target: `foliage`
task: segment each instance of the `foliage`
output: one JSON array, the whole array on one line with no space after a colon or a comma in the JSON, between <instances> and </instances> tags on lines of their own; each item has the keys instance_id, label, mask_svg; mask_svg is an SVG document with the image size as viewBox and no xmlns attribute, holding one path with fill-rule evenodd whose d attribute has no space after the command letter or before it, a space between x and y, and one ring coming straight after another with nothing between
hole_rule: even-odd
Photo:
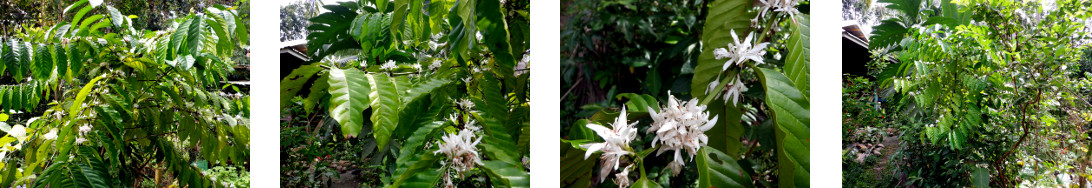
<instances>
[{"instance_id":1,"label":"foliage","mask_svg":"<svg viewBox=\"0 0 1092 188\"><path fill-rule=\"evenodd\" d=\"M0 186L66 187L111 187L152 180L155 185L169 185L168 177L148 176L160 172L172 175L181 186L200 187L221 187L190 162L202 160L214 165L231 166L248 166L249 155L249 95L221 93L230 86L222 83L232 72L234 50L247 45L246 25L248 21L231 7L217 5L175 20L176 26L164 31L148 31L134 29L134 20L140 17L122 15L113 6L94 4L84 0L68 5L63 12L73 18L40 32L23 33L22 40L9 39L2 46L0 78L7 78L2 89L5 99L0 104L13 118L0 123L0 131L5 132L0 150Z\"/></svg>"},{"instance_id":2,"label":"foliage","mask_svg":"<svg viewBox=\"0 0 1092 188\"><path fill-rule=\"evenodd\" d=\"M800 10L794 16L772 10L760 15L762 4L749 1L720 0L716 1L609 1L565 2L562 6L571 11L563 15L562 44L562 170L562 186L573 187L625 185L626 181L600 181L604 179L639 177L630 186L771 187L809 187L809 141L808 63L810 26L807 14L809 3L792 1L786 10ZM703 134L708 135L708 145L703 147L694 161L686 160L681 174L673 175L668 165L672 157L654 152L658 146L650 142L656 135L657 130L645 133L656 120L648 115L665 112L660 105L674 103L672 97L694 99L690 103L702 105L715 126ZM619 169L611 169L602 161L593 159L605 155L594 150L586 156L588 144L603 142L602 134L591 130L588 126L611 125L616 117L636 124L639 134L625 149L634 153L623 158ZM751 44L770 43L768 47L762 47L758 62L748 60L738 64L713 53L720 48L729 48L744 42ZM738 104L729 99L729 88L738 75L750 89L738 90L741 94ZM633 164L632 174L621 168ZM753 35L756 41L749 37L732 37L733 33L743 36Z\"/></svg>"},{"instance_id":3,"label":"foliage","mask_svg":"<svg viewBox=\"0 0 1092 188\"><path fill-rule=\"evenodd\" d=\"M1085 22L1091 15L1085 11L1091 5L1087 2L1061 0L1049 5L1037 2L989 1L932 2L894 1L887 7L900 13L897 18L886 20L877 28L869 49L884 51L875 58L897 60L887 65L878 67L881 71L875 75L879 86L892 89L896 92L891 97L893 110L882 114L894 118L901 132L901 147L896 158L904 159L900 172L908 177L907 185L922 186L983 185L1006 187L1017 186L1065 186L1088 183L1082 175L1090 170L1083 163L1088 160L1082 149L1088 147L1086 129L1090 105L1083 93L1090 89L1080 84L1084 80L1069 69L1078 69L1082 50L1086 49L1087 27Z\"/></svg>"},{"instance_id":4,"label":"foliage","mask_svg":"<svg viewBox=\"0 0 1092 188\"><path fill-rule=\"evenodd\" d=\"M244 170L240 168L229 166L218 166L216 167L210 168L204 171L213 181L217 181L221 182L226 187L238 187L243 188L250 187L250 179L249 172Z\"/></svg>"},{"instance_id":5,"label":"foliage","mask_svg":"<svg viewBox=\"0 0 1092 188\"><path fill-rule=\"evenodd\" d=\"M243 0L239 1L233 0L179 1L138 1L116 0L104 0L105 4L109 4L116 8L119 12L125 15L137 15L139 19L134 19L132 24L135 29L146 30L163 30L171 28L174 18L183 16L194 11L200 11L209 5L232 5L241 8L237 10L239 15L249 20L249 5L249 0ZM0 35L11 37L28 30L43 29L49 26L58 25L63 21L71 18L72 14L63 14L64 9L74 1L51 0L47 1L37 0L12 0L0 2L0 12L6 13L0 20ZM91 10L91 14L105 14L107 10Z\"/></svg>"},{"instance_id":6,"label":"foliage","mask_svg":"<svg viewBox=\"0 0 1092 188\"><path fill-rule=\"evenodd\" d=\"M845 76L842 91L843 118L842 127L846 134L842 135L843 144L849 142L853 142L868 139L870 135L861 134L858 130L864 128L884 128L887 122L886 117L883 113L885 109L881 106L880 98L881 94L874 82L866 78L857 76Z\"/></svg>"},{"instance_id":7,"label":"foliage","mask_svg":"<svg viewBox=\"0 0 1092 188\"><path fill-rule=\"evenodd\" d=\"M329 11L311 18L307 37L308 53L314 61L295 70L281 82L283 115L289 117L321 117L336 126L323 126L319 130L337 128L340 133L332 138L362 144L366 157L353 160L371 161L382 178L382 186L435 186L443 178L448 186L456 183L510 187L529 187L529 174L526 166L529 155L529 108L528 40L529 1L465 0L437 1L378 1L343 2L323 7ZM439 153L436 148L449 145L448 140L441 141L441 136L456 134L470 129L481 142L469 148L480 151L480 163L468 173L454 171L452 157ZM302 148L312 148L316 139L299 138L304 134L293 134L284 139L310 142ZM288 169L291 179L316 173L312 171L298 173L301 169ZM487 178L485 182L477 183L466 181L468 176ZM323 151L305 149L320 155ZM319 184L305 186L327 186L331 184ZM301 168L307 165L292 165Z\"/></svg>"}]
</instances>

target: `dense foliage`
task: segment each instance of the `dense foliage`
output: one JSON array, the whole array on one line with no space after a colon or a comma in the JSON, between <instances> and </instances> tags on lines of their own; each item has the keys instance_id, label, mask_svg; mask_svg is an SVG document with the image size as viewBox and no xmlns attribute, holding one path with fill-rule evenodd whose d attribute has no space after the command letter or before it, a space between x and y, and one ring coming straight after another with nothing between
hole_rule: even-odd
<instances>
[{"instance_id":1,"label":"dense foliage","mask_svg":"<svg viewBox=\"0 0 1092 188\"><path fill-rule=\"evenodd\" d=\"M809 187L809 132L808 71L809 39L808 2L788 1L748 1L738 0L684 1L579 1L563 2L561 54L562 78L562 113L561 184L566 187L607 187L611 186L668 187Z\"/></svg>"},{"instance_id":2,"label":"dense foliage","mask_svg":"<svg viewBox=\"0 0 1092 188\"><path fill-rule=\"evenodd\" d=\"M282 114L288 121L283 123L282 144L290 153L281 154L288 159L282 162L282 184L289 186L318 187L341 185L349 176L368 177L352 185L428 187L439 185L521 187L529 187L529 112L529 1L470 0L408 1L367 0L326 5L328 11L310 19L307 37L307 53L313 61L296 69L281 81Z\"/></svg>"},{"instance_id":3,"label":"dense foliage","mask_svg":"<svg viewBox=\"0 0 1092 188\"><path fill-rule=\"evenodd\" d=\"M130 0L104 0L105 3L114 6L122 15L138 15L140 19L133 19L133 28L140 30L164 30L171 27L175 18L184 16L191 10L200 10L213 5L233 5L240 8L236 10L240 17L249 17L249 0L205 0L199 1L181 0L134 1ZM70 19L75 15L62 12L71 4L72 0L7 0L0 3L0 28L0 35L7 36L13 36L21 30L52 26L57 24L64 20ZM93 10L89 13L105 13L104 10Z\"/></svg>"},{"instance_id":4,"label":"dense foliage","mask_svg":"<svg viewBox=\"0 0 1092 188\"><path fill-rule=\"evenodd\" d=\"M892 0L883 2L898 14L875 27L868 48L877 52L874 75L880 88L891 90L889 109L882 114L891 118L900 133L897 170L900 184L926 187L960 185L1013 187L1018 186L1087 186L1089 169L1088 134L1089 110L1092 106L1087 102L1090 89L1080 60L1089 40L1087 20L1092 16L1087 10L1092 4L1086 1L1059 0L1054 2L1022 1L942 1ZM856 113L854 120L869 114Z\"/></svg>"},{"instance_id":5,"label":"dense foliage","mask_svg":"<svg viewBox=\"0 0 1092 188\"><path fill-rule=\"evenodd\" d=\"M0 186L39 187L104 187L177 185L195 187L249 186L214 180L204 172L209 166L242 168L249 165L249 96L225 81L234 72L232 57L242 53L234 50L247 46L247 20L239 16L235 7L213 6L175 19L173 27L162 31L136 30L133 23L139 16L122 14L115 8L100 1L81 0L70 5L62 12L73 17L52 27L30 30L16 38L9 38L0 45L0 77L4 85L0 86L0 106L6 114L0 114L0 130L6 135L0 138Z\"/></svg>"}]
</instances>

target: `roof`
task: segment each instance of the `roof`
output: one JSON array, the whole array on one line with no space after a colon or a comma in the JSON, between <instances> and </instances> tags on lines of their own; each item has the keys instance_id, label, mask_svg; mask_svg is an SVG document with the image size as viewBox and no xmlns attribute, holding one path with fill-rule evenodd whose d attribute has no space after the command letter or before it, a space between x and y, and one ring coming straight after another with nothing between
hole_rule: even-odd
<instances>
[{"instance_id":1,"label":"roof","mask_svg":"<svg viewBox=\"0 0 1092 188\"><path fill-rule=\"evenodd\" d=\"M306 54L307 50L306 46L307 42L306 40L296 40L292 41L282 42L281 45L280 53L286 53L298 58L304 61L310 61L311 58Z\"/></svg>"},{"instance_id":2,"label":"roof","mask_svg":"<svg viewBox=\"0 0 1092 188\"><path fill-rule=\"evenodd\" d=\"M863 47L868 47L868 39L861 30L859 26L855 24L851 24L853 25L842 26L843 29L842 34L844 38L846 38Z\"/></svg>"}]
</instances>

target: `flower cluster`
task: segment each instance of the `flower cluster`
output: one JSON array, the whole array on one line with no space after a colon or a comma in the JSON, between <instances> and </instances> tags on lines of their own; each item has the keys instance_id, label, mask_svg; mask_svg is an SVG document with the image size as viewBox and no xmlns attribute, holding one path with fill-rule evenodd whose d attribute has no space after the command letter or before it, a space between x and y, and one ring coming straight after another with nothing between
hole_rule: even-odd
<instances>
[{"instance_id":1,"label":"flower cluster","mask_svg":"<svg viewBox=\"0 0 1092 188\"><path fill-rule=\"evenodd\" d=\"M85 137L87 136L85 135L91 131L91 127L88 125L83 125L78 128L79 134L80 135L75 141L77 145L81 144L84 142L88 141Z\"/></svg>"},{"instance_id":2,"label":"flower cluster","mask_svg":"<svg viewBox=\"0 0 1092 188\"><path fill-rule=\"evenodd\" d=\"M745 39L740 41L734 30L731 30L731 35L735 41L733 44L728 44L728 48L720 48L714 49L714 55L716 59L729 59L722 67L722 71L726 71L734 65L742 67L747 60L752 60L758 65L763 63L763 57L766 53L765 49L769 44L767 41L752 45L752 42L754 33L749 33ZM729 82L724 95L725 103L731 101L733 105L738 104L739 99L746 87L742 82L738 74L735 80ZM718 79L710 83L705 93L708 94L721 84L718 75ZM720 96L716 96L718 99Z\"/></svg>"},{"instance_id":3,"label":"flower cluster","mask_svg":"<svg viewBox=\"0 0 1092 188\"><path fill-rule=\"evenodd\" d=\"M666 151L674 151L674 159L668 166L672 171L674 175L678 175L684 165L684 161L682 155L684 151L688 153L691 161L701 147L707 145L708 137L703 133L712 128L716 123L718 117L714 116L712 119L708 119L709 114L705 112L706 106L698 104L697 98L686 102L678 100L672 95L669 95L668 104L657 114L654 109L649 108L650 115L654 121L648 131L656 134L652 142L653 146L660 145L657 155L659 155Z\"/></svg>"},{"instance_id":4,"label":"flower cluster","mask_svg":"<svg viewBox=\"0 0 1092 188\"><path fill-rule=\"evenodd\" d=\"M606 176L613 170L617 170L622 156L634 154L628 144L637 137L636 121L633 123L627 123L627 113L624 106L620 114L617 118L615 122L611 124L611 128L592 123L587 124L586 127L596 132L606 142L600 143L593 143L581 145L581 147L587 149L585 156L585 160L595 152L600 151L604 152L601 156L602 167L600 170L600 181L605 180Z\"/></svg>"},{"instance_id":5,"label":"flower cluster","mask_svg":"<svg viewBox=\"0 0 1092 188\"><path fill-rule=\"evenodd\" d=\"M735 31L731 30L731 35L734 40L734 44L728 44L728 48L720 48L714 49L714 55L717 60L726 58L730 59L722 66L722 70L728 70L733 64L741 67L746 60L753 60L757 64L763 64L763 58L762 56L766 54L765 48L770 44L768 42L764 42L752 45L752 43L754 32L749 33L745 39L741 41Z\"/></svg>"},{"instance_id":6,"label":"flower cluster","mask_svg":"<svg viewBox=\"0 0 1092 188\"><path fill-rule=\"evenodd\" d=\"M435 144L440 148L433 154L442 153L447 157L448 161L442 163L446 165L451 164L453 169L462 177L463 172L471 170L477 165L482 165L481 158L476 147L480 142L482 138L481 136L474 140L475 131L470 129L464 129L456 134L447 134L441 137L442 143ZM449 173L443 172L443 178L445 182L445 187L454 187L453 182L451 180Z\"/></svg>"},{"instance_id":7,"label":"flower cluster","mask_svg":"<svg viewBox=\"0 0 1092 188\"><path fill-rule=\"evenodd\" d=\"M799 0L759 0L760 4L763 4L758 8L760 8L759 13L753 20L752 18L752 23L756 23L759 19L766 15L768 11L780 12L785 14L789 16L795 23L795 15L802 13L795 7L798 3L799 5Z\"/></svg>"},{"instance_id":8,"label":"flower cluster","mask_svg":"<svg viewBox=\"0 0 1092 188\"><path fill-rule=\"evenodd\" d=\"M387 62L386 63L381 65L380 69L384 70L389 71L396 69L398 67L396 63L392 60L391 60Z\"/></svg>"},{"instance_id":9,"label":"flower cluster","mask_svg":"<svg viewBox=\"0 0 1092 188\"><path fill-rule=\"evenodd\" d=\"M474 103L470 100L466 98L464 98L454 102L464 110L468 111L474 108Z\"/></svg>"},{"instance_id":10,"label":"flower cluster","mask_svg":"<svg viewBox=\"0 0 1092 188\"><path fill-rule=\"evenodd\" d=\"M442 153L447 156L448 162L456 172L460 173L473 169L477 165L481 165L481 158L476 147L481 142L481 137L474 139L475 135L474 132L468 129L465 129L456 134L447 134L441 137L443 143L439 144L439 149L433 154Z\"/></svg>"}]
</instances>

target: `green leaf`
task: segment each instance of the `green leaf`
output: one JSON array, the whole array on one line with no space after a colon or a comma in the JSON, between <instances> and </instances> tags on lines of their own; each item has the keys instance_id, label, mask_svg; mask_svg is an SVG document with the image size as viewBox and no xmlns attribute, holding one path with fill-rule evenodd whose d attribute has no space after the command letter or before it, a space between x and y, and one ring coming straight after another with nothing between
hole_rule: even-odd
<instances>
[{"instance_id":1,"label":"green leaf","mask_svg":"<svg viewBox=\"0 0 1092 188\"><path fill-rule=\"evenodd\" d=\"M530 187L530 176L527 171L520 170L521 168L516 167L509 163L501 161L494 161L490 160L488 161L482 161L481 168L487 172L491 178L490 178L494 183L494 187Z\"/></svg>"},{"instance_id":2,"label":"green leaf","mask_svg":"<svg viewBox=\"0 0 1092 188\"><path fill-rule=\"evenodd\" d=\"M810 110L808 98L795 88L792 82L781 73L773 70L753 66L766 92L766 103L773 111L772 115L776 125L775 137L776 135L779 176L779 187L808 187L810 182L810 134L809 130L810 124Z\"/></svg>"},{"instance_id":3,"label":"green leaf","mask_svg":"<svg viewBox=\"0 0 1092 188\"><path fill-rule=\"evenodd\" d=\"M388 40L384 37L390 37L389 31L386 28L390 27L391 18L388 14L374 13L359 14L354 20L349 32L360 45L361 49L365 52L370 52L374 47L378 47L378 43L383 40Z\"/></svg>"},{"instance_id":4,"label":"green leaf","mask_svg":"<svg viewBox=\"0 0 1092 188\"><path fill-rule=\"evenodd\" d=\"M77 32L78 37L79 36L84 36L87 34L92 33L88 31L94 30L89 27L90 26L106 16L103 15L93 15L80 22L78 34Z\"/></svg>"},{"instance_id":5,"label":"green leaf","mask_svg":"<svg viewBox=\"0 0 1092 188\"><path fill-rule=\"evenodd\" d=\"M392 135L396 138L406 137L411 131L432 121L439 119L446 109L450 109L450 103L443 98L434 96L430 98L428 94L432 93L438 88L443 87L448 84L453 83L446 79L434 79L418 85L409 91L402 100L405 101L405 105L401 107L399 125L400 125Z\"/></svg>"},{"instance_id":6,"label":"green leaf","mask_svg":"<svg viewBox=\"0 0 1092 188\"><path fill-rule=\"evenodd\" d=\"M102 79L106 75L101 75L95 78L94 78L87 83L78 93L76 97L73 101L71 106L68 111L70 117L75 117L83 107L83 102L90 93L94 86L96 82Z\"/></svg>"},{"instance_id":7,"label":"green leaf","mask_svg":"<svg viewBox=\"0 0 1092 188\"><path fill-rule=\"evenodd\" d=\"M83 55L83 51L79 49L78 45L73 44L66 46L67 53L66 53L72 74L69 75L72 77L76 77L77 74L80 74L84 63Z\"/></svg>"},{"instance_id":8,"label":"green leaf","mask_svg":"<svg viewBox=\"0 0 1092 188\"><path fill-rule=\"evenodd\" d=\"M280 83L281 92L280 101L280 107L283 108L291 99L295 97L306 83L315 75L319 72L324 70L316 65L305 65L293 70L287 77L285 77Z\"/></svg>"},{"instance_id":9,"label":"green leaf","mask_svg":"<svg viewBox=\"0 0 1092 188\"><path fill-rule=\"evenodd\" d=\"M735 187L753 187L750 176L740 167L735 158L710 147L703 147L698 152L697 167L699 175L698 187L720 187L724 188Z\"/></svg>"},{"instance_id":10,"label":"green leaf","mask_svg":"<svg viewBox=\"0 0 1092 188\"><path fill-rule=\"evenodd\" d=\"M434 187L441 176L438 164L442 157L436 155L431 152L426 152L420 155L422 156L420 160L416 160L410 167L409 165L404 173L396 174L398 178L391 187Z\"/></svg>"},{"instance_id":11,"label":"green leaf","mask_svg":"<svg viewBox=\"0 0 1092 188\"><path fill-rule=\"evenodd\" d=\"M971 19L969 14L962 14L959 9L960 9L960 5L954 3L950 0L941 0L941 16L947 17L952 19L954 24L948 26L954 27L957 25L964 25L969 24Z\"/></svg>"},{"instance_id":12,"label":"green leaf","mask_svg":"<svg viewBox=\"0 0 1092 188\"><path fill-rule=\"evenodd\" d=\"M660 185L646 177L641 177L641 178L634 182L633 183L630 187L633 188L657 188L661 187ZM703 186L698 186L701 187Z\"/></svg>"},{"instance_id":13,"label":"green leaf","mask_svg":"<svg viewBox=\"0 0 1092 188\"><path fill-rule=\"evenodd\" d=\"M921 7L921 0L881 0L877 3L887 3L887 6L885 8L899 11L906 16L906 20L912 22L917 22L918 15L922 14Z\"/></svg>"},{"instance_id":14,"label":"green leaf","mask_svg":"<svg viewBox=\"0 0 1092 188\"><path fill-rule=\"evenodd\" d=\"M591 180L593 176L592 171L601 153L600 152L594 153L585 160L585 151L563 141L560 143L561 147L560 170L561 174L560 178L562 187L591 187Z\"/></svg>"},{"instance_id":15,"label":"green leaf","mask_svg":"<svg viewBox=\"0 0 1092 188\"><path fill-rule=\"evenodd\" d=\"M885 48L892 45L896 44L904 38L907 33L907 28L900 23L892 19L881 21L881 24L873 27L872 36L869 37L869 49L878 49Z\"/></svg>"},{"instance_id":16,"label":"green leaf","mask_svg":"<svg viewBox=\"0 0 1092 188\"><path fill-rule=\"evenodd\" d=\"M358 135L362 129L364 120L363 115L363 111L368 108L369 95L374 87L374 83L370 87L368 82L364 80L364 73L358 70L354 69L341 70L336 68L329 71L328 76L329 92L331 96L330 101L330 115L338 122L341 127L342 134L348 137L354 137Z\"/></svg>"},{"instance_id":17,"label":"green leaf","mask_svg":"<svg viewBox=\"0 0 1092 188\"><path fill-rule=\"evenodd\" d=\"M319 76L319 78L314 81L310 89L310 92L307 97L304 101L304 106L305 110L308 114L312 113L315 106L323 102L323 99L329 96L328 87L329 87L328 78L329 77L324 74Z\"/></svg>"},{"instance_id":18,"label":"green leaf","mask_svg":"<svg viewBox=\"0 0 1092 188\"><path fill-rule=\"evenodd\" d=\"M470 49L474 49L477 42L475 34L478 32L474 11L476 0L457 0L448 13L448 22L452 29L448 35L448 39L449 51L458 57L465 60L470 58Z\"/></svg>"},{"instance_id":19,"label":"green leaf","mask_svg":"<svg viewBox=\"0 0 1092 188\"><path fill-rule=\"evenodd\" d=\"M454 84L453 80L446 78L434 78L422 82L411 88L403 98L402 101L404 101L408 104L421 99L428 94L432 93L436 90L440 88Z\"/></svg>"},{"instance_id":20,"label":"green leaf","mask_svg":"<svg viewBox=\"0 0 1092 188\"><path fill-rule=\"evenodd\" d=\"M653 96L645 94L623 93L619 94L614 97L618 100L622 100L625 98L629 100L624 103L627 108L627 113L629 113L628 118L642 116L648 113L659 112L660 110L660 105L658 101ZM649 112L650 107L654 112Z\"/></svg>"},{"instance_id":21,"label":"green leaf","mask_svg":"<svg viewBox=\"0 0 1092 188\"><path fill-rule=\"evenodd\" d=\"M508 134L507 127L515 125L509 125L506 121L509 114L508 110L507 97L502 93L502 89L498 79L489 74L484 74L484 78L478 81L479 91L482 92L481 100L474 100L476 108L479 110L476 117L482 123L485 134L481 145L485 154L493 159L507 162L511 164L520 164L519 160L516 155L518 151L515 147L515 142L512 136Z\"/></svg>"},{"instance_id":22,"label":"green leaf","mask_svg":"<svg viewBox=\"0 0 1092 188\"><path fill-rule=\"evenodd\" d=\"M986 168L975 167L973 168L972 177L973 187L984 188L988 188L989 186L990 179L990 175Z\"/></svg>"},{"instance_id":23,"label":"green leaf","mask_svg":"<svg viewBox=\"0 0 1092 188\"><path fill-rule=\"evenodd\" d=\"M340 2L336 5L325 5L324 7L330 11L311 18L311 25L306 28L311 32L306 37L308 41L307 47L311 56L312 61L318 61L329 55L341 50L350 49L354 49L360 46L348 31L353 24L345 24L352 23L358 14L357 2Z\"/></svg>"},{"instance_id":24,"label":"green leaf","mask_svg":"<svg viewBox=\"0 0 1092 188\"><path fill-rule=\"evenodd\" d=\"M81 185L90 185L80 187L87 187L102 188L115 187L109 184L110 180L115 178L111 177L101 158L99 158L98 154L89 147L84 146L79 148L77 152L80 156L81 161L78 163L74 163L79 167L83 177L86 177L87 182L82 182L76 181L76 184Z\"/></svg>"},{"instance_id":25,"label":"green leaf","mask_svg":"<svg viewBox=\"0 0 1092 188\"><path fill-rule=\"evenodd\" d=\"M394 0L394 11L390 14L391 18L389 30L394 41L401 41L406 39L402 31L404 27L402 24L406 22L407 10L409 7L410 0ZM397 46L399 42L394 42L395 46Z\"/></svg>"},{"instance_id":26,"label":"green leaf","mask_svg":"<svg viewBox=\"0 0 1092 188\"><path fill-rule=\"evenodd\" d=\"M48 79L52 72L54 67L52 59L52 55L50 53L50 48L43 44L37 46L33 49L35 54L34 59L32 62L32 67L31 71L34 78L40 80L44 80Z\"/></svg>"},{"instance_id":27,"label":"green leaf","mask_svg":"<svg viewBox=\"0 0 1092 188\"><path fill-rule=\"evenodd\" d=\"M510 36L507 29L508 27L505 15L500 11L503 10L500 4L499 0L479 0L477 3L478 19L476 24L483 36L490 36L488 37L483 37L483 44L492 52L494 63L492 69L496 74L505 77L514 77L514 67L517 60L512 50L511 52Z\"/></svg>"},{"instance_id":28,"label":"green leaf","mask_svg":"<svg viewBox=\"0 0 1092 188\"><path fill-rule=\"evenodd\" d=\"M67 75L68 69L68 61L67 63L68 58L65 52L65 49L63 45L54 45L51 52L52 56L52 60L54 64L57 68L56 69L58 77L63 77Z\"/></svg>"},{"instance_id":29,"label":"green leaf","mask_svg":"<svg viewBox=\"0 0 1092 188\"><path fill-rule=\"evenodd\" d=\"M404 143L397 160L397 168L394 174L398 177L393 185L396 187L408 181L415 182L414 184L435 185L435 179L431 179L427 177L437 177L436 169L425 169L429 167L433 167L436 162L440 160L440 157L434 155L432 151L422 151L421 145L428 141L428 140L438 128L444 125L444 121L435 121L424 125L417 129ZM422 178L417 177L422 175L426 175ZM416 180L426 180L424 182Z\"/></svg>"},{"instance_id":30,"label":"green leaf","mask_svg":"<svg viewBox=\"0 0 1092 188\"><path fill-rule=\"evenodd\" d=\"M110 16L110 20L111 20L115 27L119 27L119 28L123 26L125 18L125 16L120 13L117 9L112 6L107 5L106 8L108 11Z\"/></svg>"},{"instance_id":31,"label":"green leaf","mask_svg":"<svg viewBox=\"0 0 1092 188\"><path fill-rule=\"evenodd\" d=\"M386 12L388 5L387 7L387 3L389 3L389 0L374 0L374 2L379 10L379 12Z\"/></svg>"},{"instance_id":32,"label":"green leaf","mask_svg":"<svg viewBox=\"0 0 1092 188\"><path fill-rule=\"evenodd\" d=\"M186 45L185 49L190 53L195 55L201 53L200 48L201 50L202 45L201 45L204 40L206 30L205 29L206 25L204 22L203 16L197 15L196 17L192 18L189 26L185 28L178 28L181 29L188 29L185 43Z\"/></svg>"},{"instance_id":33,"label":"green leaf","mask_svg":"<svg viewBox=\"0 0 1092 188\"><path fill-rule=\"evenodd\" d=\"M785 65L783 68L786 72L786 76L792 80L797 89L807 96L809 92L809 85L810 39L810 34L809 17L806 15L801 15L797 17L797 24L791 25L792 33L786 45L788 53L785 60Z\"/></svg>"},{"instance_id":34,"label":"green leaf","mask_svg":"<svg viewBox=\"0 0 1092 188\"><path fill-rule=\"evenodd\" d=\"M444 29L442 23L444 23L444 19L449 15L445 12L450 9L454 0L431 0L428 6L429 18L430 25L432 33L430 34L436 34L440 33Z\"/></svg>"},{"instance_id":35,"label":"green leaf","mask_svg":"<svg viewBox=\"0 0 1092 188\"><path fill-rule=\"evenodd\" d=\"M371 108L373 109L371 118L373 125L373 132L378 146L381 150L388 142L393 132L396 129L399 118L398 110L401 106L401 102L398 93L399 87L393 80L385 74L367 74L368 81L372 90L369 95ZM334 87L332 83L330 87Z\"/></svg>"}]
</instances>

